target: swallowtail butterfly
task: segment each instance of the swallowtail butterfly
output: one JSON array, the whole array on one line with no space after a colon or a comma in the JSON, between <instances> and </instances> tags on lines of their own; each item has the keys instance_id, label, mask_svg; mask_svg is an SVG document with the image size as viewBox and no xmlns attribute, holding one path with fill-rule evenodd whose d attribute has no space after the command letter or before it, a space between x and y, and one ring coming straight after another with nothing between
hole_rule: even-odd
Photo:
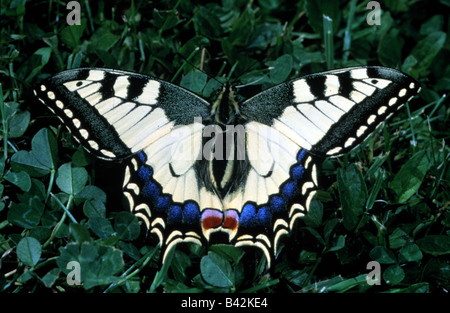
<instances>
[{"instance_id":1,"label":"swallowtail butterfly","mask_svg":"<svg viewBox=\"0 0 450 313\"><path fill-rule=\"evenodd\" d=\"M226 88L215 103L211 104L186 89L146 75L110 69L90 68L69 70L43 81L35 90L36 96L58 116L82 145L95 156L110 160L128 159L123 188L132 212L141 219L151 233L159 237L164 261L169 250L182 241L205 245L215 235L225 236L230 244L237 246L251 245L261 248L270 263L279 247L280 238L292 230L296 220L306 214L317 188L317 167L324 158L337 156L348 152L360 143L402 105L419 92L419 82L396 70L382 67L355 67L308 75L270 88L241 103L235 101L232 90Z\"/></svg>"}]
</instances>

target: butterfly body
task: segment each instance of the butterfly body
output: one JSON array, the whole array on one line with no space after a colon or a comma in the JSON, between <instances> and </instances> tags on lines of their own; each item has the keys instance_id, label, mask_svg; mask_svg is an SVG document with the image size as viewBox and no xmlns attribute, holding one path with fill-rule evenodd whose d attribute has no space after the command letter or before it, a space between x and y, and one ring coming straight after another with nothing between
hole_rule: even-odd
<instances>
[{"instance_id":1,"label":"butterfly body","mask_svg":"<svg viewBox=\"0 0 450 313\"><path fill-rule=\"evenodd\" d=\"M351 150L361 142L382 122L419 91L418 82L396 70L379 67L358 67L313 74L275 86L241 103L234 99L233 91L226 86L213 105L181 87L145 75L107 69L79 69L63 72L42 83L35 91L38 98L60 117L84 147L98 157L114 160L128 159L123 189L131 211L139 217L150 231L158 236L164 251L163 255L180 242L206 243L219 234L235 246L253 245L261 248L270 263L278 249L279 239L293 229L295 221L306 214L317 188L317 167L325 157L338 156Z\"/></svg>"}]
</instances>

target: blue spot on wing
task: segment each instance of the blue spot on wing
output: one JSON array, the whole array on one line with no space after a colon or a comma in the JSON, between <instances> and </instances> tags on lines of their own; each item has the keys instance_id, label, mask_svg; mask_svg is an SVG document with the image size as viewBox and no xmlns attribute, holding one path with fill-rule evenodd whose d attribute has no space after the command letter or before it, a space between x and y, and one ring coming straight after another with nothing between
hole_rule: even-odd
<instances>
[{"instance_id":1,"label":"blue spot on wing","mask_svg":"<svg viewBox=\"0 0 450 313\"><path fill-rule=\"evenodd\" d=\"M153 172L151 168L146 166L142 166L139 170L138 173L138 177L143 180L146 181L150 180L151 176L152 176Z\"/></svg>"},{"instance_id":2,"label":"blue spot on wing","mask_svg":"<svg viewBox=\"0 0 450 313\"><path fill-rule=\"evenodd\" d=\"M256 220L259 225L267 227L270 226L271 218L271 213L269 207L265 206L264 206L260 208L259 209L256 215Z\"/></svg>"},{"instance_id":3,"label":"blue spot on wing","mask_svg":"<svg viewBox=\"0 0 450 313\"><path fill-rule=\"evenodd\" d=\"M147 161L147 157L146 157L145 153L144 153L141 151L137 153L137 155L142 163L145 163Z\"/></svg>"},{"instance_id":4,"label":"blue spot on wing","mask_svg":"<svg viewBox=\"0 0 450 313\"><path fill-rule=\"evenodd\" d=\"M184 205L183 216L183 221L187 224L192 224L199 223L200 221L200 210L198 205L194 202L188 202Z\"/></svg>"},{"instance_id":5,"label":"blue spot on wing","mask_svg":"<svg viewBox=\"0 0 450 313\"><path fill-rule=\"evenodd\" d=\"M155 205L155 209L159 211L163 211L168 210L171 203L171 200L169 196L164 195L159 197L158 198Z\"/></svg>"},{"instance_id":6,"label":"blue spot on wing","mask_svg":"<svg viewBox=\"0 0 450 313\"><path fill-rule=\"evenodd\" d=\"M281 189L281 195L286 201L291 199L298 193L298 189L296 183L292 181L288 181Z\"/></svg>"},{"instance_id":7,"label":"blue spot on wing","mask_svg":"<svg viewBox=\"0 0 450 313\"><path fill-rule=\"evenodd\" d=\"M302 165L300 164L299 164L294 167L293 166L292 172L292 176L293 180L297 182L303 177L304 169Z\"/></svg>"},{"instance_id":8,"label":"blue spot on wing","mask_svg":"<svg viewBox=\"0 0 450 313\"><path fill-rule=\"evenodd\" d=\"M305 157L307 153L306 154L306 150L302 150L298 153L297 160L299 162L301 162L304 157Z\"/></svg>"},{"instance_id":9,"label":"blue spot on wing","mask_svg":"<svg viewBox=\"0 0 450 313\"><path fill-rule=\"evenodd\" d=\"M246 228L251 227L253 226L255 222L256 208L254 204L249 203L244 206L240 215L240 224L241 226Z\"/></svg>"},{"instance_id":10,"label":"blue spot on wing","mask_svg":"<svg viewBox=\"0 0 450 313\"><path fill-rule=\"evenodd\" d=\"M157 200L161 193L159 186L156 185L152 180L148 180L145 184L142 190L142 194L144 197L153 201Z\"/></svg>"},{"instance_id":11,"label":"blue spot on wing","mask_svg":"<svg viewBox=\"0 0 450 313\"><path fill-rule=\"evenodd\" d=\"M182 207L178 205L171 205L168 212L168 219L170 222L177 223L181 223L182 221Z\"/></svg>"},{"instance_id":12,"label":"blue spot on wing","mask_svg":"<svg viewBox=\"0 0 450 313\"><path fill-rule=\"evenodd\" d=\"M285 202L281 196L275 195L276 196L272 196L269 202L270 207L272 211L277 213L282 211L285 207Z\"/></svg>"}]
</instances>

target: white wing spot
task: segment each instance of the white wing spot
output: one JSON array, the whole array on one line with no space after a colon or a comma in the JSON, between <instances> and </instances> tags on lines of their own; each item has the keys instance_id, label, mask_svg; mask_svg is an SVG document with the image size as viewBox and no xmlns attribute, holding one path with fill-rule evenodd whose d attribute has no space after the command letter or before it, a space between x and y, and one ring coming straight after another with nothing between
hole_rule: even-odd
<instances>
[{"instance_id":1,"label":"white wing spot","mask_svg":"<svg viewBox=\"0 0 450 313\"><path fill-rule=\"evenodd\" d=\"M99 149L99 145L93 140L89 140L88 143L92 149L97 150Z\"/></svg>"},{"instance_id":2,"label":"white wing spot","mask_svg":"<svg viewBox=\"0 0 450 313\"><path fill-rule=\"evenodd\" d=\"M95 70L91 70L89 71L89 75L86 79L86 80L95 81L100 81L104 79L105 72L103 71Z\"/></svg>"},{"instance_id":3,"label":"white wing spot","mask_svg":"<svg viewBox=\"0 0 450 313\"><path fill-rule=\"evenodd\" d=\"M73 112L69 109L65 109L64 112L65 113L67 117L72 118L73 116Z\"/></svg>"},{"instance_id":4,"label":"white wing spot","mask_svg":"<svg viewBox=\"0 0 450 313\"><path fill-rule=\"evenodd\" d=\"M414 89L415 87L415 86L414 82L411 82L409 86L410 89Z\"/></svg>"},{"instance_id":5,"label":"white wing spot","mask_svg":"<svg viewBox=\"0 0 450 313\"><path fill-rule=\"evenodd\" d=\"M355 69L350 72L352 78L357 79L367 79L368 77L367 73L367 69L363 68L359 69Z\"/></svg>"},{"instance_id":6,"label":"white wing spot","mask_svg":"<svg viewBox=\"0 0 450 313\"><path fill-rule=\"evenodd\" d=\"M136 96L135 101L145 104L156 104L159 93L160 84L158 81L154 80L149 80L143 89L141 94L137 97Z\"/></svg>"},{"instance_id":7,"label":"white wing spot","mask_svg":"<svg viewBox=\"0 0 450 313\"><path fill-rule=\"evenodd\" d=\"M403 90L402 88L399 92L399 97L402 97L406 95L407 91L404 87Z\"/></svg>"},{"instance_id":8,"label":"white wing spot","mask_svg":"<svg viewBox=\"0 0 450 313\"><path fill-rule=\"evenodd\" d=\"M116 156L115 154L110 151L103 149L99 151L104 154L106 156L111 158L115 158Z\"/></svg>"},{"instance_id":9,"label":"white wing spot","mask_svg":"<svg viewBox=\"0 0 450 313\"><path fill-rule=\"evenodd\" d=\"M310 92L310 88L307 82L303 79L299 79L293 83L294 88L293 89L295 102L299 103L304 102L309 102L314 100L315 96Z\"/></svg>"},{"instance_id":10,"label":"white wing spot","mask_svg":"<svg viewBox=\"0 0 450 313\"><path fill-rule=\"evenodd\" d=\"M325 154L330 155L331 155L339 153L342 149L342 147L336 147L330 150Z\"/></svg>"},{"instance_id":11,"label":"white wing spot","mask_svg":"<svg viewBox=\"0 0 450 313\"><path fill-rule=\"evenodd\" d=\"M139 195L140 191L140 189L138 185L134 183L130 183L125 187L133 191L135 195Z\"/></svg>"},{"instance_id":12,"label":"white wing spot","mask_svg":"<svg viewBox=\"0 0 450 313\"><path fill-rule=\"evenodd\" d=\"M63 109L64 105L60 100L56 100L56 102L55 102L58 108Z\"/></svg>"},{"instance_id":13,"label":"white wing spot","mask_svg":"<svg viewBox=\"0 0 450 313\"><path fill-rule=\"evenodd\" d=\"M356 139L357 138L351 137L347 139L344 145L345 148L346 146L346 148L351 146L353 144Z\"/></svg>"},{"instance_id":14,"label":"white wing spot","mask_svg":"<svg viewBox=\"0 0 450 313\"><path fill-rule=\"evenodd\" d=\"M365 126L360 126L358 130L357 131L357 136L359 137L363 135L367 129L367 127Z\"/></svg>"},{"instance_id":15,"label":"white wing spot","mask_svg":"<svg viewBox=\"0 0 450 313\"><path fill-rule=\"evenodd\" d=\"M312 177L313 183L317 186L318 186L317 175L317 168L315 164L313 164L312 169L311 175Z\"/></svg>"},{"instance_id":16,"label":"white wing spot","mask_svg":"<svg viewBox=\"0 0 450 313\"><path fill-rule=\"evenodd\" d=\"M336 95L339 93L339 89L340 85L338 76L334 75L326 75L325 86L325 90L324 94L326 97L334 95Z\"/></svg>"},{"instance_id":17,"label":"white wing spot","mask_svg":"<svg viewBox=\"0 0 450 313\"><path fill-rule=\"evenodd\" d=\"M116 80L116 81L113 87L114 91L116 97L125 98L127 98L128 93L128 89L129 83L128 76L119 76Z\"/></svg>"},{"instance_id":18,"label":"white wing spot","mask_svg":"<svg viewBox=\"0 0 450 313\"><path fill-rule=\"evenodd\" d=\"M394 105L397 101L397 99L398 98L394 97L390 99L388 103L390 107L391 106Z\"/></svg>"},{"instance_id":19,"label":"white wing spot","mask_svg":"<svg viewBox=\"0 0 450 313\"><path fill-rule=\"evenodd\" d=\"M75 119L72 120L72 121L76 128L80 128L81 124L80 120L79 120L75 118Z\"/></svg>"},{"instance_id":20,"label":"white wing spot","mask_svg":"<svg viewBox=\"0 0 450 313\"><path fill-rule=\"evenodd\" d=\"M378 109L377 113L380 115L384 114L386 112L387 108L386 106L382 106Z\"/></svg>"},{"instance_id":21,"label":"white wing spot","mask_svg":"<svg viewBox=\"0 0 450 313\"><path fill-rule=\"evenodd\" d=\"M312 182L305 182L302 186L302 195L305 195L307 191L309 188L313 188L314 187L314 183Z\"/></svg>"},{"instance_id":22,"label":"white wing spot","mask_svg":"<svg viewBox=\"0 0 450 313\"><path fill-rule=\"evenodd\" d=\"M80 133L83 138L86 139L89 137L89 134L87 130L85 129L80 129Z\"/></svg>"},{"instance_id":23,"label":"white wing spot","mask_svg":"<svg viewBox=\"0 0 450 313\"><path fill-rule=\"evenodd\" d=\"M40 87L41 91L45 91L46 90L46 86L45 85L41 85Z\"/></svg>"},{"instance_id":24,"label":"white wing spot","mask_svg":"<svg viewBox=\"0 0 450 313\"><path fill-rule=\"evenodd\" d=\"M376 119L376 115L371 115L367 120L367 124L369 125L373 123L373 121L374 123Z\"/></svg>"},{"instance_id":25,"label":"white wing spot","mask_svg":"<svg viewBox=\"0 0 450 313\"><path fill-rule=\"evenodd\" d=\"M47 94L48 98L52 100L56 99L55 98L55 94L51 91L50 90Z\"/></svg>"}]
</instances>

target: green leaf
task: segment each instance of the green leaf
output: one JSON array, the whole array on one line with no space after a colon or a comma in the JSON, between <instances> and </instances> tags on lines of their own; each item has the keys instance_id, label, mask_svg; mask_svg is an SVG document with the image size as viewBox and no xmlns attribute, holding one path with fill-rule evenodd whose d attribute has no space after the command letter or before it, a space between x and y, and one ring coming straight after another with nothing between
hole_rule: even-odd
<instances>
[{"instance_id":1,"label":"green leaf","mask_svg":"<svg viewBox=\"0 0 450 313\"><path fill-rule=\"evenodd\" d=\"M120 39L120 38L121 37L111 33L108 29L104 28L99 28L91 38L90 41L90 46L98 52L106 52L112 48Z\"/></svg>"},{"instance_id":2,"label":"green leaf","mask_svg":"<svg viewBox=\"0 0 450 313\"><path fill-rule=\"evenodd\" d=\"M233 246L225 244L215 244L217 245L212 245L209 249L209 251L212 251L232 262L237 262L241 259L244 254L244 252L240 248Z\"/></svg>"},{"instance_id":3,"label":"green leaf","mask_svg":"<svg viewBox=\"0 0 450 313\"><path fill-rule=\"evenodd\" d=\"M42 250L41 245L38 240L32 237L26 237L21 239L17 245L16 251L19 258L25 265L33 267L38 263L41 256Z\"/></svg>"},{"instance_id":4,"label":"green leaf","mask_svg":"<svg viewBox=\"0 0 450 313\"><path fill-rule=\"evenodd\" d=\"M77 194L75 199L82 202L88 200L98 200L104 203L106 202L107 198L106 193L98 187L96 186L89 185L87 186L86 186Z\"/></svg>"},{"instance_id":5,"label":"green leaf","mask_svg":"<svg viewBox=\"0 0 450 313\"><path fill-rule=\"evenodd\" d=\"M209 252L208 255L203 257L200 264L201 274L204 280L209 284L216 287L227 288L231 288L234 284L234 277L230 263L226 260L217 254L213 252Z\"/></svg>"},{"instance_id":6,"label":"green leaf","mask_svg":"<svg viewBox=\"0 0 450 313\"><path fill-rule=\"evenodd\" d=\"M383 246L376 246L369 252L369 256L374 260L382 264L392 264L396 263L396 259L394 253L385 247Z\"/></svg>"},{"instance_id":7,"label":"green leaf","mask_svg":"<svg viewBox=\"0 0 450 313\"><path fill-rule=\"evenodd\" d=\"M89 219L88 224L88 225L96 235L103 239L106 239L112 236L114 232L114 230L109 220L106 219L101 217L93 217Z\"/></svg>"},{"instance_id":8,"label":"green leaf","mask_svg":"<svg viewBox=\"0 0 450 313\"><path fill-rule=\"evenodd\" d=\"M351 230L357 225L359 218L363 213L368 194L366 185L363 178L362 174L354 164L352 164L346 169L338 169L337 176L338 187L341 203L342 204L343 220L344 225L347 230Z\"/></svg>"},{"instance_id":9,"label":"green leaf","mask_svg":"<svg viewBox=\"0 0 450 313\"><path fill-rule=\"evenodd\" d=\"M89 242L91 241L91 236L90 236L88 228L84 225L77 224L73 223L72 222L69 226L69 233L72 238L78 243Z\"/></svg>"},{"instance_id":10,"label":"green leaf","mask_svg":"<svg viewBox=\"0 0 450 313\"><path fill-rule=\"evenodd\" d=\"M48 62L52 53L52 48L50 47L43 47L39 49L33 54L32 59L34 58L39 60L39 61L38 65L33 68L30 74L26 77L25 81L28 82L32 81L32 80L42 69Z\"/></svg>"},{"instance_id":11,"label":"green leaf","mask_svg":"<svg viewBox=\"0 0 450 313\"><path fill-rule=\"evenodd\" d=\"M329 284L326 283L322 285L320 291L325 292L323 291L330 292L344 292L352 288L359 286L363 286L367 285L366 274L362 274L354 278L347 279L342 281L336 282L337 279L334 280L329 282Z\"/></svg>"},{"instance_id":12,"label":"green leaf","mask_svg":"<svg viewBox=\"0 0 450 313\"><path fill-rule=\"evenodd\" d=\"M8 125L9 127L9 137L12 138L17 138L22 136L25 132L30 122L30 116L31 116L30 112L26 111L22 112L18 112L12 116L10 120Z\"/></svg>"},{"instance_id":13,"label":"green leaf","mask_svg":"<svg viewBox=\"0 0 450 313\"><path fill-rule=\"evenodd\" d=\"M114 275L122 270L124 265L122 252L115 248L109 246L105 246L97 242L85 242L80 246L75 243L71 243L60 249L60 255L56 261L61 271L67 275L71 272L72 269L67 269L67 264L72 261L79 262L80 266L81 282L85 289L89 289L96 286L109 284L118 280L118 277Z\"/></svg>"},{"instance_id":14,"label":"green leaf","mask_svg":"<svg viewBox=\"0 0 450 313\"><path fill-rule=\"evenodd\" d=\"M58 268L54 268L48 272L41 280L47 288L51 288L58 278L60 271Z\"/></svg>"},{"instance_id":15,"label":"green leaf","mask_svg":"<svg viewBox=\"0 0 450 313\"><path fill-rule=\"evenodd\" d=\"M446 235L430 235L417 240L417 242L418 246L425 252L435 256L449 254L450 252L450 237Z\"/></svg>"},{"instance_id":16,"label":"green leaf","mask_svg":"<svg viewBox=\"0 0 450 313\"><path fill-rule=\"evenodd\" d=\"M412 243L410 243L406 245L399 251L399 261L402 262L402 261L411 262L419 261L421 260L423 256L421 251L417 245Z\"/></svg>"},{"instance_id":17,"label":"green leaf","mask_svg":"<svg viewBox=\"0 0 450 313\"><path fill-rule=\"evenodd\" d=\"M27 172L23 172L25 171L18 172L8 171L4 177L6 180L14 184L26 192L30 190L31 186L31 179Z\"/></svg>"},{"instance_id":18,"label":"green leaf","mask_svg":"<svg viewBox=\"0 0 450 313\"><path fill-rule=\"evenodd\" d=\"M288 77L292 70L293 66L293 59L291 55L285 54L276 59L271 65L270 74L271 79L273 83L274 84L278 84L284 82Z\"/></svg>"},{"instance_id":19,"label":"green leaf","mask_svg":"<svg viewBox=\"0 0 450 313\"><path fill-rule=\"evenodd\" d=\"M339 235L336 240L336 241L332 247L327 250L327 252L337 251L345 247L345 236L341 235Z\"/></svg>"},{"instance_id":20,"label":"green leaf","mask_svg":"<svg viewBox=\"0 0 450 313\"><path fill-rule=\"evenodd\" d=\"M405 60L402 66L402 71L408 73L409 73L415 77L428 75L431 66L433 61L444 45L446 38L446 33L439 31L431 33L425 38L419 41L412 51L410 55Z\"/></svg>"},{"instance_id":21,"label":"green leaf","mask_svg":"<svg viewBox=\"0 0 450 313\"><path fill-rule=\"evenodd\" d=\"M17 172L23 171L27 172L30 176L37 177L44 176L54 170L57 152L57 145L56 140L52 133L45 129L41 129L33 138L31 144L32 148L30 152L21 150L14 154L11 159L11 165L13 170Z\"/></svg>"},{"instance_id":22,"label":"green leaf","mask_svg":"<svg viewBox=\"0 0 450 313\"><path fill-rule=\"evenodd\" d=\"M84 203L83 207L83 211L85 215L89 218L96 217L103 217L104 219L106 212L106 208L103 202L99 200L95 199L89 199Z\"/></svg>"},{"instance_id":23,"label":"green leaf","mask_svg":"<svg viewBox=\"0 0 450 313\"><path fill-rule=\"evenodd\" d=\"M337 32L341 17L341 11L339 8L339 1L329 0L312 0L310 1L306 1L305 10L308 17L308 22L310 26L314 29L315 33L322 34L323 32L323 21L322 16L325 15L333 20L333 32Z\"/></svg>"},{"instance_id":24,"label":"green leaf","mask_svg":"<svg viewBox=\"0 0 450 313\"><path fill-rule=\"evenodd\" d=\"M71 163L65 163L58 168L56 179L56 183L59 188L64 192L68 194L72 194L72 195L76 194L82 190L86 184L88 180L88 176L87 171L83 168L72 168Z\"/></svg>"},{"instance_id":25,"label":"green leaf","mask_svg":"<svg viewBox=\"0 0 450 313\"><path fill-rule=\"evenodd\" d=\"M389 186L395 191L398 197L397 201L400 203L405 203L410 197L416 193L422 183L426 173L430 167L430 162L427 155L427 152L422 150L418 152L410 159L404 164L400 170L395 176Z\"/></svg>"},{"instance_id":26,"label":"green leaf","mask_svg":"<svg viewBox=\"0 0 450 313\"><path fill-rule=\"evenodd\" d=\"M387 268L383 271L383 278L388 284L393 285L399 284L405 277L405 274L403 270L400 266L396 264L397 265L392 265Z\"/></svg>"},{"instance_id":27,"label":"green leaf","mask_svg":"<svg viewBox=\"0 0 450 313\"><path fill-rule=\"evenodd\" d=\"M61 37L63 43L68 46L72 49L74 49L78 47L80 43L80 39L86 27L86 19L81 19L81 25L70 25L63 28L60 33L60 39Z\"/></svg>"},{"instance_id":28,"label":"green leaf","mask_svg":"<svg viewBox=\"0 0 450 313\"><path fill-rule=\"evenodd\" d=\"M307 226L313 227L315 228L319 227L322 223L323 213L323 206L320 201L312 201L309 208L308 213L303 219L303 220Z\"/></svg>"},{"instance_id":29,"label":"green leaf","mask_svg":"<svg viewBox=\"0 0 450 313\"><path fill-rule=\"evenodd\" d=\"M130 241L138 238L140 231L140 225L135 215L129 212L121 212L116 215L114 227L117 233L121 240Z\"/></svg>"},{"instance_id":30,"label":"green leaf","mask_svg":"<svg viewBox=\"0 0 450 313\"><path fill-rule=\"evenodd\" d=\"M395 67L402 63L402 58L402 54L401 54L404 43L404 38L400 37L397 29L387 34L381 38L378 48L378 57L381 63L385 66L391 67Z\"/></svg>"},{"instance_id":31,"label":"green leaf","mask_svg":"<svg viewBox=\"0 0 450 313\"><path fill-rule=\"evenodd\" d=\"M197 93L201 93L206 84L207 79L207 75L203 72L196 70L192 71L191 71L185 75L182 79L180 83L181 86L193 92Z\"/></svg>"},{"instance_id":32,"label":"green leaf","mask_svg":"<svg viewBox=\"0 0 450 313\"><path fill-rule=\"evenodd\" d=\"M30 229L38 225L44 211L45 206L42 202L37 196L34 196L26 202L17 204L18 203L11 203L7 216L8 221L13 224L25 228Z\"/></svg>"},{"instance_id":33,"label":"green leaf","mask_svg":"<svg viewBox=\"0 0 450 313\"><path fill-rule=\"evenodd\" d=\"M429 283L425 282L421 283L413 284L406 288L396 289L391 289L386 292L390 293L429 293L429 289L430 289Z\"/></svg>"},{"instance_id":34,"label":"green leaf","mask_svg":"<svg viewBox=\"0 0 450 313\"><path fill-rule=\"evenodd\" d=\"M435 15L431 17L431 18L421 25L420 30L420 34L423 35L427 35L434 32L442 30L442 28L444 24L444 19L443 15Z\"/></svg>"}]
</instances>

